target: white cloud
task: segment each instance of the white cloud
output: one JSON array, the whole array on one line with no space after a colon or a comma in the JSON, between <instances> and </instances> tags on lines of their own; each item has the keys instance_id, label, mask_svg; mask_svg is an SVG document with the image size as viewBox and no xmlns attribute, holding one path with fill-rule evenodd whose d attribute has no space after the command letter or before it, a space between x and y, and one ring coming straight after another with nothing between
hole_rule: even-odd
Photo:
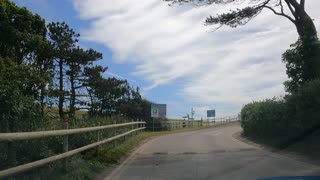
<instances>
[{"instance_id":1,"label":"white cloud","mask_svg":"<svg viewBox=\"0 0 320 180\"><path fill-rule=\"evenodd\" d=\"M144 92L163 84L174 83L177 78L184 79L183 87L178 93L182 96L186 96L198 103L203 103L205 107L211 104L217 104L224 105L224 111L237 112L243 104L251 101L284 94L282 83L286 80L285 68L281 61L281 55L297 37L295 28L288 20L275 16L270 12L266 10L246 26L233 29L226 26L209 34L213 27L204 27L203 22L205 17L213 12L221 12L221 8L210 6L198 8L192 8L188 6L178 6L170 7L164 2L160 0L123 0L119 1L107 0L74 0L74 5L81 18L93 21L91 27L81 33L85 39L101 43L113 51L115 61L123 63L132 63L136 65L136 70L133 74L151 83L150 87L144 87ZM312 17L317 19L316 24L319 24L320 14L316 9L320 6L320 1L308 1L307 5Z\"/></svg>"}]
</instances>

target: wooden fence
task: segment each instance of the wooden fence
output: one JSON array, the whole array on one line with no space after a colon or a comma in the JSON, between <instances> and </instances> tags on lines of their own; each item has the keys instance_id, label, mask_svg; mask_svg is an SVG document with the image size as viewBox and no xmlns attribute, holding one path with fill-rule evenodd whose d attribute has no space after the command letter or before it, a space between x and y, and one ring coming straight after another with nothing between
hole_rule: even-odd
<instances>
[{"instance_id":1,"label":"wooden fence","mask_svg":"<svg viewBox=\"0 0 320 180\"><path fill-rule=\"evenodd\" d=\"M0 133L0 141L7 141L9 142L23 140L27 140L40 138L44 138L54 136L67 136L72 134L76 134L88 132L97 131L114 128L127 126L131 126L132 128L131 130L126 132L88 145L75 149L56 155L43 159L14 167L0 171L0 179L19 173L38 167L39 167L57 160L64 159L71 156L81 152L98 146L115 140L119 138L124 137L132 133L145 129L144 124L146 122L130 122L128 123L115 124L109 125L92 127L73 129L60 130L46 131L30 132L8 133ZM134 126L135 125L138 127L134 128Z\"/></svg>"},{"instance_id":2,"label":"wooden fence","mask_svg":"<svg viewBox=\"0 0 320 180\"><path fill-rule=\"evenodd\" d=\"M162 131L178 129L185 128L201 127L212 126L219 124L225 123L234 122L240 121L240 117L237 115L233 115L235 116L228 116L219 118L203 120L172 120L172 119L160 121L149 121L151 122L147 123L147 127L146 130L153 131Z\"/></svg>"}]
</instances>

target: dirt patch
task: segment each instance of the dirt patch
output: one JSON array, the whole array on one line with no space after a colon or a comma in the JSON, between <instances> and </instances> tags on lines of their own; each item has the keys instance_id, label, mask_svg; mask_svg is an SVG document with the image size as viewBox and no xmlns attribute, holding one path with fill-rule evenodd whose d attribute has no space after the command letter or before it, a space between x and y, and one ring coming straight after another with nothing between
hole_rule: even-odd
<instances>
[{"instance_id":1,"label":"dirt patch","mask_svg":"<svg viewBox=\"0 0 320 180\"><path fill-rule=\"evenodd\" d=\"M242 142L255 147L268 150L272 152L277 152L281 150L279 149L278 149L268 146L256 143L243 135L243 131L240 131L235 133L231 136L234 138Z\"/></svg>"},{"instance_id":2,"label":"dirt patch","mask_svg":"<svg viewBox=\"0 0 320 180\"><path fill-rule=\"evenodd\" d=\"M240 141L250 145L253 146L260 148L263 148L263 146L254 142L250 140L245 137L244 138L243 131L238 131L240 132L237 132L233 134L232 133L232 137Z\"/></svg>"}]
</instances>

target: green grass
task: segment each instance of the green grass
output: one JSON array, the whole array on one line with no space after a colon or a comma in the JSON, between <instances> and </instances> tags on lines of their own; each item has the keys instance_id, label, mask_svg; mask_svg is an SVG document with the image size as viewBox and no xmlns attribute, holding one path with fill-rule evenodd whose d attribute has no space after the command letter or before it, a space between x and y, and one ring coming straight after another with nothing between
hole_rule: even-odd
<instances>
[{"instance_id":1,"label":"green grass","mask_svg":"<svg viewBox=\"0 0 320 180\"><path fill-rule=\"evenodd\" d=\"M52 107L50 108L46 108L45 111L49 117L52 117L59 118L59 109L56 107ZM80 118L84 115L86 115L89 113L86 111L80 110L76 110L75 112L75 116L79 118ZM68 109L64 109L65 112L68 112Z\"/></svg>"},{"instance_id":2,"label":"green grass","mask_svg":"<svg viewBox=\"0 0 320 180\"><path fill-rule=\"evenodd\" d=\"M260 144L269 149L275 151L280 151L287 152L299 155L307 159L308 160L318 163L320 162L320 146L319 142L320 136L320 130L318 130L308 135L301 138L297 138L296 140L288 139L287 137L269 138L262 139L262 138L245 137L251 141L255 143Z\"/></svg>"}]
</instances>

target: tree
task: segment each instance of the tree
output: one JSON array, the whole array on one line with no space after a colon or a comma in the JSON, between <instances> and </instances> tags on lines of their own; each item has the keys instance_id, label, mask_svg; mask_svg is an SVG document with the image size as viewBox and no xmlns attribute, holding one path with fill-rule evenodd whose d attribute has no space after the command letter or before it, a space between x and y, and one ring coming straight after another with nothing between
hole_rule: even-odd
<instances>
[{"instance_id":1,"label":"tree","mask_svg":"<svg viewBox=\"0 0 320 180\"><path fill-rule=\"evenodd\" d=\"M102 54L92 49L86 50L81 49L83 48L78 47L73 49L72 48L70 56L67 60L67 63L69 67L69 71L68 69L67 74L69 76L71 92L70 94L69 115L70 117L74 117L75 113L76 98L77 94L76 93L76 89L79 89L84 87L82 84L84 73L84 69L95 61L101 59L102 59Z\"/></svg>"},{"instance_id":2,"label":"tree","mask_svg":"<svg viewBox=\"0 0 320 180\"><path fill-rule=\"evenodd\" d=\"M32 66L24 64L17 64L14 60L6 58L2 58L0 57L0 132L9 132L30 131L35 130L40 127L42 121L39 117L39 109L35 100L38 93L38 86L42 80L42 77L35 71L33 71ZM7 145L8 149L7 154L7 158L10 165L15 165L16 161L16 157L17 143L12 142L8 142Z\"/></svg>"},{"instance_id":3,"label":"tree","mask_svg":"<svg viewBox=\"0 0 320 180\"><path fill-rule=\"evenodd\" d=\"M59 75L58 74L59 84L59 100L58 104L59 110L59 115L62 122L66 127L68 122L67 121L64 117L65 113L63 109L63 104L65 100L64 78L65 71L64 70L64 66L65 66L68 59L70 59L71 50L75 47L75 45L78 41L79 34L75 33L73 29L71 29L65 22L59 23L61 22L53 23L55 22L48 24L48 30L49 30L48 34L52 42L54 54L55 59L57 63Z\"/></svg>"},{"instance_id":4,"label":"tree","mask_svg":"<svg viewBox=\"0 0 320 180\"><path fill-rule=\"evenodd\" d=\"M38 46L35 47L35 52L34 59L32 65L35 71L37 71L41 76L43 80L42 82L41 80L39 87L39 91L40 91L38 99L40 103L41 109L41 116L44 117L44 110L47 103L45 102L45 98L48 97L49 91L49 87L53 86L52 85L52 81L54 77L54 64L53 57L54 59L53 47L51 43L47 40L45 39L40 42Z\"/></svg>"},{"instance_id":5,"label":"tree","mask_svg":"<svg viewBox=\"0 0 320 180\"><path fill-rule=\"evenodd\" d=\"M298 41L290 46L292 47L286 51L282 56L283 62L287 63L286 64L286 70L287 74L290 79L284 83L287 91L293 93L295 92L307 82L315 79L319 79L319 69L316 68L320 66L320 57L318 52L320 52L320 46L304 46L301 40Z\"/></svg>"},{"instance_id":6,"label":"tree","mask_svg":"<svg viewBox=\"0 0 320 180\"><path fill-rule=\"evenodd\" d=\"M37 97L39 85L42 80L41 76L38 72L34 71L32 66L23 64L18 66L14 61L7 58L2 58L0 55L0 120L5 123L1 125L2 131L8 132L23 131L23 130L27 131L34 128L29 128L32 126L36 126L37 123L30 122L28 116L24 116L27 111L30 111L30 116L33 111L38 109L30 109L30 107L36 106L35 97Z\"/></svg>"},{"instance_id":7,"label":"tree","mask_svg":"<svg viewBox=\"0 0 320 180\"><path fill-rule=\"evenodd\" d=\"M46 34L46 30L45 21L38 15L33 15L30 11L25 8L21 8L17 6L12 2L8 0L1 0L0 3L0 54L4 57L8 57L13 60L19 64L23 62L31 59L34 52L34 47L39 45L39 41L40 42L45 39Z\"/></svg>"},{"instance_id":8,"label":"tree","mask_svg":"<svg viewBox=\"0 0 320 180\"><path fill-rule=\"evenodd\" d=\"M247 1L243 0L241 3L248 2L248 6L244 8L235 10L231 10L230 12L221 14L216 16L210 16L205 20L206 25L213 25L217 24L230 26L232 27L236 27L239 25L244 25L248 23L252 19L262 12L263 9L267 9L272 11L276 15L283 17L287 19L295 25L300 38L304 41L309 42L313 42L317 40L317 32L314 24L311 18L305 10L305 0L300 0L300 3L296 0L249 0ZM232 3L239 2L238 0L164 0L173 4L194 3L197 5L205 5L220 4L224 5Z\"/></svg>"},{"instance_id":9,"label":"tree","mask_svg":"<svg viewBox=\"0 0 320 180\"><path fill-rule=\"evenodd\" d=\"M55 58L57 64L59 75L58 74L59 86L59 99L58 104L60 121L61 121L62 128L67 129L69 128L69 122L67 118L65 118L65 113L63 108L63 104L65 101L65 97L64 78L65 72L64 68L66 65L67 60L70 58L70 54L71 50L75 47L78 40L79 35L64 22L60 23L59 22L55 23L53 22L47 25L49 31L48 34L51 40L53 47L54 58ZM63 141L63 151L66 152L68 151L68 136L64 136ZM65 161L64 159L64 169L66 169L67 163L66 159Z\"/></svg>"},{"instance_id":10,"label":"tree","mask_svg":"<svg viewBox=\"0 0 320 180\"><path fill-rule=\"evenodd\" d=\"M12 2L7 0L0 0L0 87L0 132L10 132L29 131L36 130L42 125L43 119L40 115L39 101L45 85L50 81L48 72L44 64L49 64L49 58L44 59L42 55L41 50L47 42L46 37L46 30L45 21L38 15L33 14L25 8L21 8L17 6ZM18 147L21 143L8 142L7 162L12 166L16 163L16 151L22 150Z\"/></svg>"},{"instance_id":11,"label":"tree","mask_svg":"<svg viewBox=\"0 0 320 180\"><path fill-rule=\"evenodd\" d=\"M125 80L119 80L115 78L108 78L106 79L104 78L100 80L100 81L94 88L95 95L98 101L95 102L98 109L98 113L101 115L105 115L110 116L113 114L115 114L119 113L118 109L119 107L119 103L122 99L126 98L128 93L130 93L130 88L128 82Z\"/></svg>"},{"instance_id":12,"label":"tree","mask_svg":"<svg viewBox=\"0 0 320 180\"><path fill-rule=\"evenodd\" d=\"M298 42L292 46L293 48L288 50L283 56L283 60L286 64L287 68L287 74L291 81L285 82L287 90L292 91L306 82L315 79L320 78L320 55L319 44L316 27L312 19L306 11L305 8L305 0L241 0L242 4L247 1L247 6L241 9L231 10L227 13L220 14L215 16L210 16L206 18L205 23L207 25L220 25L219 27L226 25L231 27L235 27L247 24L250 20L254 18L265 9L272 11L276 15L287 19L295 25L299 38ZM237 2L240 2L237 0L163 0L171 3L170 5L176 4L193 3L197 5L204 6L216 4L225 5Z\"/></svg>"},{"instance_id":13,"label":"tree","mask_svg":"<svg viewBox=\"0 0 320 180\"><path fill-rule=\"evenodd\" d=\"M86 88L89 96L89 103L87 103L89 114L92 116L98 113L95 111L97 108L95 105L96 98L95 93L96 95L96 88L97 88L99 83L101 82L103 78L101 74L105 72L107 69L106 67L102 67L102 66L97 65L95 66L89 67L85 67L84 70L84 77L82 81L82 85Z\"/></svg>"}]
</instances>

